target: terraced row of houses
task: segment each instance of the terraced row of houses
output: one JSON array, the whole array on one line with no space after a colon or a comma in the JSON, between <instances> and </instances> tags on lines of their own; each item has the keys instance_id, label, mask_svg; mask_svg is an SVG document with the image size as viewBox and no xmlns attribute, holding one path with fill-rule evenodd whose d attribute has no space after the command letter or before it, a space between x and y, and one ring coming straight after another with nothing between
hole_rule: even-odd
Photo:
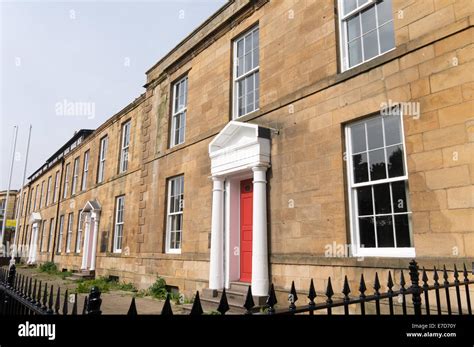
<instances>
[{"instance_id":1,"label":"terraced row of houses","mask_svg":"<svg viewBox=\"0 0 474 347\"><path fill-rule=\"evenodd\" d=\"M221 289L251 283L255 296L265 296L272 281L278 290L288 289L292 281L304 289L313 277L318 291L324 289L328 275L338 284L346 274L351 281L358 281L358 274L406 267L409 258L416 257L421 266L474 261L474 87L473 2L469 0L313 0L231 0L146 72L145 92L95 130L80 130L31 175L23 191L18 243L29 246L25 259L28 263L56 262L62 268L75 271L91 271L100 276L116 276L145 289L159 276L186 294L205 289L212 298Z\"/></svg>"}]
</instances>

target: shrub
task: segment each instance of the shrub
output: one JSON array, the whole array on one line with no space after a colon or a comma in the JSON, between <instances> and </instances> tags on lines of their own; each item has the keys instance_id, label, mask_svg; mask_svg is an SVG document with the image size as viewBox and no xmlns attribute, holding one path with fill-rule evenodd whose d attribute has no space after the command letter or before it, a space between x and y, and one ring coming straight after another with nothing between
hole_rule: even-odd
<instances>
[{"instance_id":1,"label":"shrub","mask_svg":"<svg viewBox=\"0 0 474 347\"><path fill-rule=\"evenodd\" d=\"M121 282L120 284L118 281L105 277L101 277L91 280L86 280L79 282L76 289L78 293L89 293L92 286L98 287L101 292L107 292L111 290L133 291L133 292L137 291L136 287L131 283Z\"/></svg>"},{"instance_id":2,"label":"shrub","mask_svg":"<svg viewBox=\"0 0 474 347\"><path fill-rule=\"evenodd\" d=\"M39 270L40 272L44 272L50 274L56 274L58 273L58 269L56 264L53 262L52 262L49 261L44 263L39 266Z\"/></svg>"},{"instance_id":3,"label":"shrub","mask_svg":"<svg viewBox=\"0 0 474 347\"><path fill-rule=\"evenodd\" d=\"M121 283L113 281L114 282L111 282L113 289L125 291L137 292L138 291L136 287L132 284L134 283L121 282Z\"/></svg>"},{"instance_id":4,"label":"shrub","mask_svg":"<svg viewBox=\"0 0 474 347\"><path fill-rule=\"evenodd\" d=\"M86 280L79 282L76 289L77 293L89 293L91 289L93 286L98 287L101 292L108 292L110 289L110 281L104 277L99 277L99 278L91 280Z\"/></svg>"},{"instance_id":5,"label":"shrub","mask_svg":"<svg viewBox=\"0 0 474 347\"><path fill-rule=\"evenodd\" d=\"M154 284L150 287L148 291L150 295L156 298L161 299L166 299L168 292L166 288L166 281L161 277L157 277L157 278Z\"/></svg>"}]
</instances>

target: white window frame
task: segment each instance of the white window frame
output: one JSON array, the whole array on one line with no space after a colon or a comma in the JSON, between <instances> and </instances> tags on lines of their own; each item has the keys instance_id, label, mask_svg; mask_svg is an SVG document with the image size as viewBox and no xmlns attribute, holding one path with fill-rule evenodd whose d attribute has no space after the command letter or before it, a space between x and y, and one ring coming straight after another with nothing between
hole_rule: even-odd
<instances>
[{"instance_id":1,"label":"white window frame","mask_svg":"<svg viewBox=\"0 0 474 347\"><path fill-rule=\"evenodd\" d=\"M167 203L166 236L166 245L165 249L166 253L176 254L180 254L182 249L182 245L183 239L182 237L183 233L184 211L184 175L180 175L168 179L167 198ZM177 212L171 212L171 186L173 181L181 181L182 179L183 189L182 193L183 197L182 201L180 202L181 210ZM181 230L175 232L180 232L180 248L170 248L171 238L171 224L172 226L171 220L173 216L181 216Z\"/></svg>"},{"instance_id":2,"label":"white window frame","mask_svg":"<svg viewBox=\"0 0 474 347\"><path fill-rule=\"evenodd\" d=\"M90 151L88 149L84 154L83 170L81 186L81 190L84 191L87 189L87 180L89 164L89 155Z\"/></svg>"},{"instance_id":3,"label":"white window frame","mask_svg":"<svg viewBox=\"0 0 474 347\"><path fill-rule=\"evenodd\" d=\"M63 199L67 198L68 193L69 179L70 163L67 163L65 167L65 177L63 189Z\"/></svg>"},{"instance_id":4,"label":"white window frame","mask_svg":"<svg viewBox=\"0 0 474 347\"><path fill-rule=\"evenodd\" d=\"M47 220L43 220L42 223L41 229L41 233L40 250L38 251L43 252L44 248L45 231L46 225Z\"/></svg>"},{"instance_id":5,"label":"white window frame","mask_svg":"<svg viewBox=\"0 0 474 347\"><path fill-rule=\"evenodd\" d=\"M120 160L119 169L119 173L124 173L128 170L129 156L129 151L131 135L131 120L128 120L128 121L122 124L121 139Z\"/></svg>"},{"instance_id":6,"label":"white window frame","mask_svg":"<svg viewBox=\"0 0 474 347\"><path fill-rule=\"evenodd\" d=\"M54 218L51 218L50 221L49 235L48 244L48 252L52 252L53 251L52 246L53 248L54 230Z\"/></svg>"},{"instance_id":7,"label":"white window frame","mask_svg":"<svg viewBox=\"0 0 474 347\"><path fill-rule=\"evenodd\" d=\"M36 210L37 205L36 205L38 197L39 189L39 184L37 184L35 190L34 196L33 211L37 211Z\"/></svg>"},{"instance_id":8,"label":"white window frame","mask_svg":"<svg viewBox=\"0 0 474 347\"><path fill-rule=\"evenodd\" d=\"M253 109L252 111L239 115L238 104L239 95L238 94L238 82L254 74L259 73L260 65L260 51L259 54L259 60L258 65L249 71L238 77L237 77L238 55L237 57L238 52L237 48L238 42L245 39L247 35L253 33L258 30L259 31L258 35L260 35L259 26L257 25L250 29L245 32L233 41L233 105L233 111L232 118L235 120L257 111L260 109L260 97L259 100L259 106ZM259 47L256 49L260 50L260 36L259 39ZM259 84L258 90L260 93L260 82ZM244 51L245 53L245 46ZM254 102L255 105L255 99Z\"/></svg>"},{"instance_id":9,"label":"white window frame","mask_svg":"<svg viewBox=\"0 0 474 347\"><path fill-rule=\"evenodd\" d=\"M74 160L73 173L72 185L71 192L72 195L75 195L77 187L79 172L79 157L76 157Z\"/></svg>"},{"instance_id":10,"label":"white window frame","mask_svg":"<svg viewBox=\"0 0 474 347\"><path fill-rule=\"evenodd\" d=\"M82 232L82 225L81 221L82 217L82 210L80 210L78 214L78 218L77 229L76 239L75 252L79 254L81 251Z\"/></svg>"},{"instance_id":11,"label":"white window frame","mask_svg":"<svg viewBox=\"0 0 474 347\"><path fill-rule=\"evenodd\" d=\"M362 40L361 42L361 50L362 58L361 62L352 66L349 66L349 58L347 40L347 20L354 16L361 13L365 10L377 4L378 0L367 0L366 2L350 12L344 16L344 0L338 0L338 16L339 36L340 60L341 68L342 72L352 69L358 66L366 63L370 61L388 53L396 48L396 41L394 47L382 53L378 54L371 58L364 60L364 48ZM378 50L380 53L380 39L379 34L377 34ZM376 27L377 33L379 28L376 14ZM362 39L362 27L361 30L361 41ZM393 7L392 9L392 14L393 16ZM392 16L392 22L394 21ZM391 21L387 21L385 24ZM377 12L377 8L375 11Z\"/></svg>"},{"instance_id":12,"label":"white window frame","mask_svg":"<svg viewBox=\"0 0 474 347\"><path fill-rule=\"evenodd\" d=\"M55 175L55 182L53 196L53 203L56 203L58 201L59 187L60 184L59 179L60 171L57 171Z\"/></svg>"},{"instance_id":13,"label":"white window frame","mask_svg":"<svg viewBox=\"0 0 474 347\"><path fill-rule=\"evenodd\" d=\"M357 188L365 186L371 186L386 183L390 183L402 181L406 183L406 188L408 185L408 180L407 159L403 120L403 113L399 110L401 137L404 155L403 158L405 175L391 178L380 179L375 181L371 181L360 183L354 183L353 170L351 127L361 123L365 123L371 119L381 117L380 115L369 117L359 121L349 123L345 127L347 168L346 171L348 183L348 192L351 244L351 252L354 257L374 256L381 257L415 257L415 247L392 247L370 248L359 247L360 240L359 235L358 211L356 200L357 198L354 192ZM406 192L407 206L407 212L399 213L392 212L391 214L406 214L408 217L410 237L413 245L413 231L409 197L409 193L407 188ZM395 223L393 223L394 233L394 241L396 244L395 229ZM385 138L385 130L383 127L384 136ZM373 197L373 205L375 201ZM387 157L384 161L387 162Z\"/></svg>"},{"instance_id":14,"label":"white window frame","mask_svg":"<svg viewBox=\"0 0 474 347\"><path fill-rule=\"evenodd\" d=\"M173 85L172 110L171 123L170 132L171 130L170 143L170 148L177 146L185 142L186 126L187 111L188 93L188 76L184 76L184 77L177 81ZM180 96L179 92L179 88L184 82L184 103L183 107L176 109L176 101ZM179 140L180 136L176 134L177 129L176 128L176 120L181 118L182 115L184 115L183 120L184 118L183 125L181 128L183 133L181 143Z\"/></svg>"},{"instance_id":15,"label":"white window frame","mask_svg":"<svg viewBox=\"0 0 474 347\"><path fill-rule=\"evenodd\" d=\"M57 253L61 253L62 243L63 234L64 224L64 215L61 215L60 217L59 226L58 241L56 251Z\"/></svg>"},{"instance_id":16,"label":"white window frame","mask_svg":"<svg viewBox=\"0 0 474 347\"><path fill-rule=\"evenodd\" d=\"M101 183L104 182L105 174L105 168L107 156L108 144L108 136L104 136L100 141L100 142L99 163L97 181L97 183Z\"/></svg>"},{"instance_id":17,"label":"white window frame","mask_svg":"<svg viewBox=\"0 0 474 347\"><path fill-rule=\"evenodd\" d=\"M49 206L50 204L51 193L52 181L52 176L49 176L48 179L46 195L45 202L45 206Z\"/></svg>"},{"instance_id":18,"label":"white window frame","mask_svg":"<svg viewBox=\"0 0 474 347\"><path fill-rule=\"evenodd\" d=\"M72 240L73 228L72 229L74 219L74 215L72 212L68 214L68 226L66 238L66 253L70 253L71 251L71 244Z\"/></svg>"},{"instance_id":19,"label":"white window frame","mask_svg":"<svg viewBox=\"0 0 474 347\"><path fill-rule=\"evenodd\" d=\"M39 202L39 209L41 209L43 204L43 197L44 187L45 181L43 180L41 184L41 188Z\"/></svg>"},{"instance_id":20,"label":"white window frame","mask_svg":"<svg viewBox=\"0 0 474 347\"><path fill-rule=\"evenodd\" d=\"M113 253L121 253L123 245L124 228L125 198L125 194L120 196L116 197L115 216L114 228L113 249ZM122 218L119 222L119 217L120 205L122 207L121 214Z\"/></svg>"}]
</instances>

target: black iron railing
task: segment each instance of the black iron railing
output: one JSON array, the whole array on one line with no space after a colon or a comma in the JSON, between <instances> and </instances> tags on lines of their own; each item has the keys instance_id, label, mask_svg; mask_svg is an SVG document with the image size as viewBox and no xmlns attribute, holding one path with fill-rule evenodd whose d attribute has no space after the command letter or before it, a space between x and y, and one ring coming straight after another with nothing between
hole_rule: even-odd
<instances>
[{"instance_id":1,"label":"black iron railing","mask_svg":"<svg viewBox=\"0 0 474 347\"><path fill-rule=\"evenodd\" d=\"M407 287L403 270L400 272L399 289L395 290L391 271L389 271L385 292L381 292L381 285L377 271L373 284L373 294L367 294L366 282L362 273L357 294L352 296L347 276L345 276L340 298L336 299L330 276L327 282L326 290L322 299L317 296L313 280L311 279L306 303L297 307L298 295L293 281L288 296L289 306L279 307L275 289L272 283L265 305L259 308L254 303L251 286L248 287L244 308L247 315L287 315L306 314L313 315L317 313L330 315L335 313L364 315L369 313L394 315L399 313L405 315L412 312L416 315L444 314L465 314L472 315L471 300L468 286L474 282L468 278L468 272L465 265L461 274L454 265L453 273L454 281L450 282L447 269L443 265L441 284L437 268L433 269L433 284L429 284L427 272L423 267L420 284L420 272L416 260L411 260L409 267L409 274L411 285ZM0 271L0 314L6 315L25 314L43 315L52 314L69 314L68 301L68 291L66 290L62 301L60 287L54 297L54 288L20 274L16 275L16 269L14 265L9 269ZM89 294L85 297L82 314L101 314L100 306L102 302L100 290L93 286ZM224 316L230 309L225 288L222 293L217 311ZM189 315L200 315L204 314L198 290ZM169 293L161 311L161 315L173 315ZM135 298L132 299L127 315L138 315ZM70 314L77 315L77 293ZM454 288L455 304L451 302L450 288ZM382 312L381 305L383 305L387 312ZM431 302L436 303L433 311ZM320 302L316 302L317 297ZM371 310L366 309L370 306Z\"/></svg>"},{"instance_id":2,"label":"black iron railing","mask_svg":"<svg viewBox=\"0 0 474 347\"><path fill-rule=\"evenodd\" d=\"M433 270L434 285L429 285L426 269L422 269L422 286L419 280L420 273L416 260L411 260L409 267L409 273L411 284L407 289L403 269L400 274L399 288L395 291L391 271L388 272L387 291L383 293L380 292L381 286L377 271L373 283L373 294L366 295L367 287L362 273L358 290L358 295L350 297L351 289L346 275L345 277L342 291L343 299L333 300L334 293L330 276L328 280L325 295L321 303L314 302L317 296L312 279L307 296L309 301L306 305L296 306L298 296L293 282L288 296L289 306L284 308L277 308L277 299L273 285L271 285L269 294L264 312L253 313L254 306L250 286L245 305L248 314L282 314L286 315L303 314L314 314L318 311L324 311L330 316L335 308L343 307L343 314L350 315L350 308L359 308L353 314L366 315L366 305L373 305L375 315L381 315L381 304L388 306L388 315L395 315L395 308L399 309L403 315L407 315L409 306L414 315L432 314L430 302L430 291L433 291L436 299L436 313L440 315L445 312L449 315L453 314L450 291L454 286L456 299L457 313L472 315L469 287L474 281L468 278L468 273L465 264L462 273L464 278L459 281L459 272L454 265L454 282L449 282L448 271L443 266L443 283L439 284L439 276L436 266ZM442 290L444 290L445 301L441 300ZM400 304L395 304L395 298L400 298Z\"/></svg>"},{"instance_id":3,"label":"black iron railing","mask_svg":"<svg viewBox=\"0 0 474 347\"><path fill-rule=\"evenodd\" d=\"M61 289L57 287L56 293L53 285L46 284L26 276L16 273L16 268L13 264L9 269L0 270L0 315L51 315L56 314L69 315L67 314L76 315L78 314L77 292L74 296L74 301L71 312L69 311L68 290L64 291L64 296L61 295ZM87 314L92 315L101 314L100 308L102 300L100 297L101 294L97 287L93 287L88 295L84 299L82 314Z\"/></svg>"}]
</instances>

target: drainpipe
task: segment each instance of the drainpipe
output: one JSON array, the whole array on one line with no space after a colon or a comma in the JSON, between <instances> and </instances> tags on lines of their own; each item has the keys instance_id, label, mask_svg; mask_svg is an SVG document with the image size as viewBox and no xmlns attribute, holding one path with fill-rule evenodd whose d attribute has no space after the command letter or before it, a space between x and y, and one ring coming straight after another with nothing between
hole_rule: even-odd
<instances>
[{"instance_id":1,"label":"drainpipe","mask_svg":"<svg viewBox=\"0 0 474 347\"><path fill-rule=\"evenodd\" d=\"M54 262L54 258L56 246L56 240L57 234L58 222L60 207L62 192L63 183L64 165L65 162L64 157L60 159L61 161L61 167L60 182L58 192L58 198L56 212L55 222L55 226L53 242L51 256L51 262ZM54 195L53 198L54 200Z\"/></svg>"}]
</instances>

